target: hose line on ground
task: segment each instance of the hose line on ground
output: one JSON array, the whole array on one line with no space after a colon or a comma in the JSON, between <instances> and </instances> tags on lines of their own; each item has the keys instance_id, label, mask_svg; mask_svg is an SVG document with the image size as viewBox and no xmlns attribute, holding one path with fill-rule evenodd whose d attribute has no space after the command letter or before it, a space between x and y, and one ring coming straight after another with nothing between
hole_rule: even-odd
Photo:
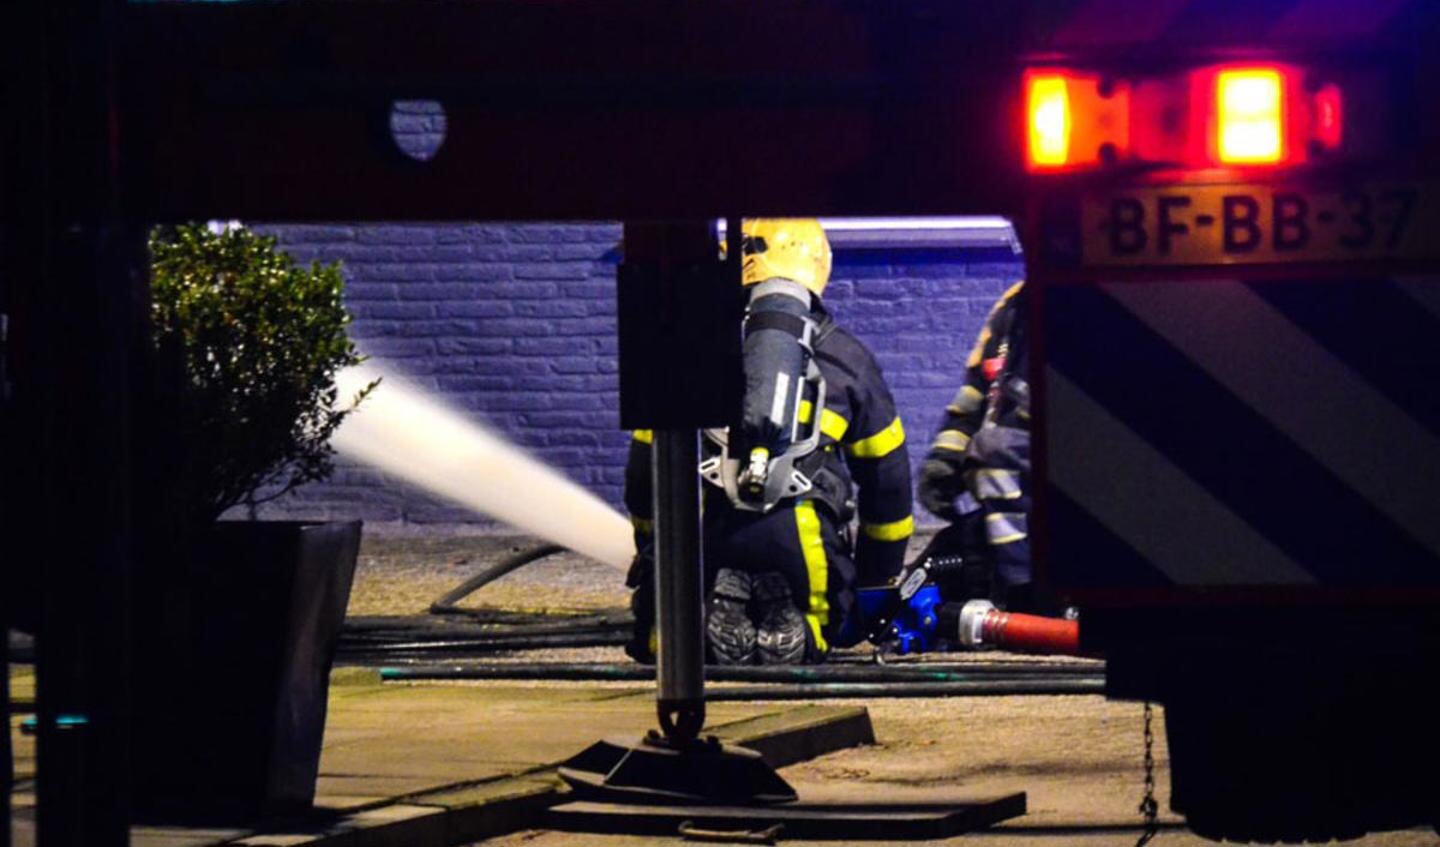
<instances>
[{"instance_id":1,"label":"hose line on ground","mask_svg":"<svg viewBox=\"0 0 1440 847\"><path fill-rule=\"evenodd\" d=\"M543 544L527 550L521 551L482 571L471 577L433 602L430 607L431 614L447 615L472 615L479 610L461 608L457 604L466 597L492 582L528 564L568 550L564 546L553 544Z\"/></svg>"},{"instance_id":2,"label":"hose line on ground","mask_svg":"<svg viewBox=\"0 0 1440 847\"><path fill-rule=\"evenodd\" d=\"M997 679L1058 678L1103 678L1104 666L1098 663L946 663L916 663L905 666L862 664L797 665L793 666L737 666L707 665L706 679L713 682L753 682L806 684L903 682L912 683L950 683ZM631 663L603 663L517 662L510 663L438 664L382 668L382 678L390 679L612 681L649 681L655 678L655 667Z\"/></svg>"},{"instance_id":3,"label":"hose line on ground","mask_svg":"<svg viewBox=\"0 0 1440 847\"><path fill-rule=\"evenodd\" d=\"M429 616L353 618L347 621L338 647L339 661L365 664L379 661L416 660L427 656L575 647L623 645L633 624L633 616L621 609L565 614L460 607L458 603L485 586L526 565L569 550L563 546L546 543L516 553L474 575L430 603Z\"/></svg>"},{"instance_id":4,"label":"hose line on ground","mask_svg":"<svg viewBox=\"0 0 1440 847\"><path fill-rule=\"evenodd\" d=\"M736 701L907 698L941 698L987 696L1038 696L1103 695L1105 690L1104 679L1065 678L1057 677L1016 680L995 680L941 683L912 682L900 683L840 683L724 687L707 690L706 695L708 701Z\"/></svg>"},{"instance_id":5,"label":"hose line on ground","mask_svg":"<svg viewBox=\"0 0 1440 847\"><path fill-rule=\"evenodd\" d=\"M873 681L813 679L815 669L802 667L753 668L715 667L706 669L707 681L720 684L706 689L707 701L796 700L820 699L1015 696L1101 695L1105 689L1103 670L1092 666L1088 672L1015 674L1013 668L976 673L953 673L946 681L930 681L925 673L914 673L901 678L883 678ZM653 680L653 668L631 665L596 665L586 675L550 674L543 663L517 667L517 672L508 674L495 667L480 668L455 666L382 667L380 677L385 681L536 679L643 682ZM743 682L748 675L750 681L771 684L725 685L726 678ZM795 682L808 675L811 681Z\"/></svg>"},{"instance_id":6,"label":"hose line on ground","mask_svg":"<svg viewBox=\"0 0 1440 847\"><path fill-rule=\"evenodd\" d=\"M802 687L828 688L901 684L920 687L982 684L1072 682L1089 684L1103 682L1104 668L1100 663L948 663L916 663L905 666L862 664L834 664L807 666L706 666L706 681L718 683L771 683ZM627 663L507 663L431 664L398 664L381 667L382 680L538 680L561 681L653 681L655 673L654 667Z\"/></svg>"}]
</instances>

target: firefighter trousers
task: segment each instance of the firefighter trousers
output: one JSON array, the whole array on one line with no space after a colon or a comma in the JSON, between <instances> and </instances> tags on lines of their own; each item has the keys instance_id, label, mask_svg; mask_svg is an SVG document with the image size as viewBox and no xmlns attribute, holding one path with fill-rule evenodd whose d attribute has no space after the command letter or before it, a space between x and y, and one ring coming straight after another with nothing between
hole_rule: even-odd
<instances>
[{"instance_id":1,"label":"firefighter trousers","mask_svg":"<svg viewBox=\"0 0 1440 847\"><path fill-rule=\"evenodd\" d=\"M707 497L704 524L704 557L707 585L713 584L715 572L726 567L757 575L771 570L785 576L797 608L803 612L820 651L856 644L864 635L858 616L855 592L856 570L850 541L830 509L813 499L785 502L765 514L736 509L722 497Z\"/></svg>"}]
</instances>

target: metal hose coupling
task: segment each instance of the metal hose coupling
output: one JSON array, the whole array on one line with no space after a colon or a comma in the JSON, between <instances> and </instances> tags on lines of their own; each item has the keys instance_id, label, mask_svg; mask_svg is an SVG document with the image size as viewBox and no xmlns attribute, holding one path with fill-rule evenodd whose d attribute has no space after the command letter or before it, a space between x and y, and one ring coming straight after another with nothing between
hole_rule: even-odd
<instances>
[{"instance_id":1,"label":"metal hose coupling","mask_svg":"<svg viewBox=\"0 0 1440 847\"><path fill-rule=\"evenodd\" d=\"M973 599L964 604L959 615L958 638L963 645L973 647L985 644L986 621L992 613L998 612L997 608L991 601L980 599Z\"/></svg>"}]
</instances>

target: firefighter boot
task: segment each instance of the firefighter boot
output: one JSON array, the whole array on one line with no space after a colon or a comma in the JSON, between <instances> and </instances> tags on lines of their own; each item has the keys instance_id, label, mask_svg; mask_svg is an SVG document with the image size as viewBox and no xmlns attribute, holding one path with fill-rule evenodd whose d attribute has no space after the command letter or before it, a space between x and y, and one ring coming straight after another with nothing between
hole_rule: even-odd
<instances>
[{"instance_id":1,"label":"firefighter boot","mask_svg":"<svg viewBox=\"0 0 1440 847\"><path fill-rule=\"evenodd\" d=\"M747 612L751 597L751 575L745 572L723 567L717 571L706 618L706 632L712 660L719 665L744 665L753 663L756 647L756 629Z\"/></svg>"},{"instance_id":2,"label":"firefighter boot","mask_svg":"<svg viewBox=\"0 0 1440 847\"><path fill-rule=\"evenodd\" d=\"M817 661L818 657L814 645L810 643L810 633L804 615L796 606L787 580L779 572L768 572L756 576L754 586L758 631L756 636L758 661L766 665L791 665Z\"/></svg>"}]
</instances>

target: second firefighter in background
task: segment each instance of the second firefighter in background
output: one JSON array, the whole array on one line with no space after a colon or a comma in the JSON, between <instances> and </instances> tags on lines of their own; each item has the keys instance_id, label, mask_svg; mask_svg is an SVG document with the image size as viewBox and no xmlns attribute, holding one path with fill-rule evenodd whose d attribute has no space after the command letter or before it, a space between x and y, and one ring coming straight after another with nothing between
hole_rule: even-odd
<instances>
[{"instance_id":1,"label":"second firefighter in background","mask_svg":"<svg viewBox=\"0 0 1440 847\"><path fill-rule=\"evenodd\" d=\"M1016 283L995 303L968 357L965 381L945 411L940 428L922 466L919 488L920 500L927 510L953 524L937 535L930 549L961 553L966 561L963 586L948 586L947 599L986 598L1007 609L1058 615L1059 607L1035 592L1029 538L1031 446L1030 393L1026 356L1027 311L1024 284ZM968 510L957 504L968 500L973 504Z\"/></svg>"},{"instance_id":2,"label":"second firefighter in background","mask_svg":"<svg viewBox=\"0 0 1440 847\"><path fill-rule=\"evenodd\" d=\"M831 249L818 221L811 219L750 219L743 222L742 280L747 296L743 346L746 392L736 427L707 431L702 439L703 553L707 591L706 628L709 659L722 664L789 664L820 661L832 648L853 645L865 637L854 592L857 585L882 583L900 571L913 527L910 469L903 428L879 366L863 343L837 325L820 300L831 271ZM626 472L625 501L636 528L638 556L630 578L637 625L628 653L642 662L653 660L652 498L650 432L635 431ZM851 521L858 516L858 537L852 537Z\"/></svg>"}]
</instances>

